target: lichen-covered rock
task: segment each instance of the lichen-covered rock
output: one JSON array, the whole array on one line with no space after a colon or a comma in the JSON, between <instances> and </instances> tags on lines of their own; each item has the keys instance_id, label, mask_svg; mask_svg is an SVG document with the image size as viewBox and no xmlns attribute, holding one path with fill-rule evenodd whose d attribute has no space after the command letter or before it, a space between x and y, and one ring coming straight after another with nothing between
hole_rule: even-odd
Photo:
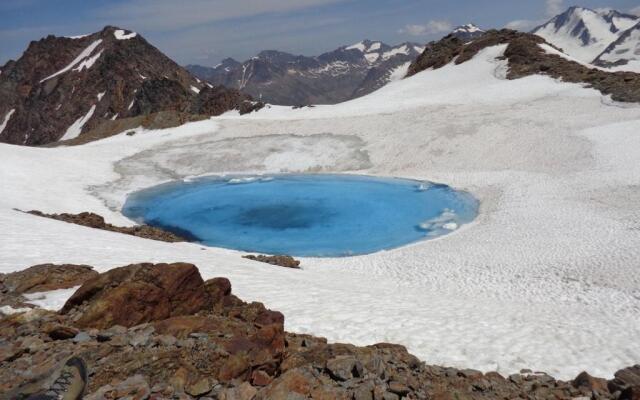
<instances>
[{"instance_id":1,"label":"lichen-covered rock","mask_svg":"<svg viewBox=\"0 0 640 400\"><path fill-rule=\"evenodd\" d=\"M3 287L2 291L9 292L19 295L25 293L29 293L49 291L60 289L65 289L81 285L88 280L98 275L91 266L66 264L62 265L48 264L43 264L30 267L24 270L0 276L0 287Z\"/></svg>"}]
</instances>

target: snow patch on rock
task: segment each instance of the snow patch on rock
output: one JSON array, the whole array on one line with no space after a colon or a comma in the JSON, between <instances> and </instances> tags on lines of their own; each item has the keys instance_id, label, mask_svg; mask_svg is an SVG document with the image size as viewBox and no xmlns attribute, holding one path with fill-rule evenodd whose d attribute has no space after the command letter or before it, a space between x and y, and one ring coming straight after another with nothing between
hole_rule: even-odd
<instances>
[{"instance_id":1,"label":"snow patch on rock","mask_svg":"<svg viewBox=\"0 0 640 400\"><path fill-rule=\"evenodd\" d=\"M40 83L42 83L52 78L62 74L72 69L77 65L86 59L90 57L94 50L102 43L102 39L98 39L92 43L79 54L72 62L62 69L51 75L41 80ZM93 65L94 60L89 66Z\"/></svg>"},{"instance_id":2,"label":"snow patch on rock","mask_svg":"<svg viewBox=\"0 0 640 400\"><path fill-rule=\"evenodd\" d=\"M131 32L127 34L124 30L114 30L114 35L117 40L128 40L133 38L137 36L137 32Z\"/></svg>"},{"instance_id":3,"label":"snow patch on rock","mask_svg":"<svg viewBox=\"0 0 640 400\"><path fill-rule=\"evenodd\" d=\"M83 116L77 119L67 130L61 139L61 141L68 140L78 137L81 134L83 126L86 124L93 115L97 105L92 105L89 111Z\"/></svg>"},{"instance_id":4,"label":"snow patch on rock","mask_svg":"<svg viewBox=\"0 0 640 400\"><path fill-rule=\"evenodd\" d=\"M14 114L15 110L16 109L12 109L7 112L7 113L4 117L4 118L1 124L0 125L0 134L3 132L7 125L12 115Z\"/></svg>"}]
</instances>

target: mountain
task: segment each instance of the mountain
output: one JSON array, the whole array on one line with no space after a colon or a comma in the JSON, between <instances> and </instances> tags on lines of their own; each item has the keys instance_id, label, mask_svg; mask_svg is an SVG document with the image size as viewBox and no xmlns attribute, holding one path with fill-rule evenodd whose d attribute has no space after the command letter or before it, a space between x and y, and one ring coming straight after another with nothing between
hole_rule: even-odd
<instances>
[{"instance_id":1,"label":"mountain","mask_svg":"<svg viewBox=\"0 0 640 400\"><path fill-rule=\"evenodd\" d=\"M609 45L598 57L593 64L603 67L611 68L615 70L623 70L636 72L640 73L640 22L629 29L623 32L617 40Z\"/></svg>"},{"instance_id":2,"label":"mountain","mask_svg":"<svg viewBox=\"0 0 640 400\"><path fill-rule=\"evenodd\" d=\"M207 85L167 57L137 33L108 26L99 32L81 37L60 37L50 36L30 44L19 60L10 61L0 69L0 141L14 144L37 145L72 139L112 121L167 111L192 114L208 114L239 107L251 98L238 92Z\"/></svg>"},{"instance_id":3,"label":"mountain","mask_svg":"<svg viewBox=\"0 0 640 400\"><path fill-rule=\"evenodd\" d=\"M598 11L581 7L571 7L566 11L533 30L532 33L542 37L548 42L560 48L567 54L585 63L591 63L611 45L623 35L626 30L630 29L640 21L640 17L611 10L604 10Z\"/></svg>"},{"instance_id":4,"label":"mountain","mask_svg":"<svg viewBox=\"0 0 640 400\"><path fill-rule=\"evenodd\" d=\"M466 42L451 34L437 42L430 43L422 54L409 66L408 77L429 69L439 69L451 64L459 65L467 62L475 57L481 50L500 45L505 45L503 60L507 63L502 71L498 72L507 79L517 79L533 75L546 75L566 82L579 83L595 89L617 101L626 102L640 102L640 74L629 72L611 72L600 69L593 68L576 61L537 35L507 29L499 30L491 30L471 42Z\"/></svg>"},{"instance_id":5,"label":"mountain","mask_svg":"<svg viewBox=\"0 0 640 400\"><path fill-rule=\"evenodd\" d=\"M242 63L232 59L227 59L214 68L191 65L185 67L192 73L205 81L241 90L266 102L283 105L332 104L359 97L372 92L393 80L402 78L408 66L423 50L423 46L413 43L404 43L393 47L378 41L366 40L349 46L343 46L333 51L314 57L301 56L273 50L265 51Z\"/></svg>"},{"instance_id":6,"label":"mountain","mask_svg":"<svg viewBox=\"0 0 640 400\"><path fill-rule=\"evenodd\" d=\"M486 32L477 26L473 24L465 24L467 25L462 25L455 28L451 33L453 35L465 42L471 41L483 35Z\"/></svg>"}]
</instances>

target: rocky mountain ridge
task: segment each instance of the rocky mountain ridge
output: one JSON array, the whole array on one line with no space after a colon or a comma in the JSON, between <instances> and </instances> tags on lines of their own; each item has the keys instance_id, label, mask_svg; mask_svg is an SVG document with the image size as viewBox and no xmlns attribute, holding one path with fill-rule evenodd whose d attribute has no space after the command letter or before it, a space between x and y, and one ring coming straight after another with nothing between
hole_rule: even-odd
<instances>
[{"instance_id":1,"label":"rocky mountain ridge","mask_svg":"<svg viewBox=\"0 0 640 400\"><path fill-rule=\"evenodd\" d=\"M24 145L39 145L76 138L106 122L166 111L213 115L235 108L253 99L238 92L204 83L174 62L136 33L115 27L109 26L94 34L73 38L49 36L38 41L33 41L18 61L10 61L0 68L0 142ZM223 104L211 105L224 98Z\"/></svg>"},{"instance_id":2,"label":"rocky mountain ridge","mask_svg":"<svg viewBox=\"0 0 640 400\"><path fill-rule=\"evenodd\" d=\"M416 43L403 43L396 46L391 46L379 41L364 40L355 44L341 47L333 51L313 57L301 56L273 50L262 51L256 56L242 63L229 58L213 68L191 65L185 67L202 80L243 91L262 101L274 104L285 105L334 104L365 95L378 89L389 82L403 77L409 64L424 50L423 46Z\"/></svg>"},{"instance_id":3,"label":"rocky mountain ridge","mask_svg":"<svg viewBox=\"0 0 640 400\"><path fill-rule=\"evenodd\" d=\"M499 45L507 45L503 56L507 63L505 74L505 79L517 79L535 74L547 75L566 82L579 83L597 90L606 95L610 95L614 101L629 102L640 102L640 74L631 72L611 72L592 67L573 60L539 36L507 29L499 30L490 30L474 41L466 43L451 34L437 42L430 43L424 53L410 66L408 74L410 76L430 68L436 69L441 68L450 63L461 64L470 60L480 51L488 47Z\"/></svg>"}]
</instances>

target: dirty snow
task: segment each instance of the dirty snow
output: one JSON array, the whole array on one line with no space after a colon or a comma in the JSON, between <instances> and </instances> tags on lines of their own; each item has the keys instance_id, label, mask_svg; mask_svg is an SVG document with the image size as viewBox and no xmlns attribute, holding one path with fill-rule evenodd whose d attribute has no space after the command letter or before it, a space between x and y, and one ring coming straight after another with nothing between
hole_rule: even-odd
<instances>
[{"instance_id":1,"label":"dirty snow","mask_svg":"<svg viewBox=\"0 0 640 400\"><path fill-rule=\"evenodd\" d=\"M64 73L70 70L80 63L84 61L89 58L95 49L102 43L102 39L98 39L91 44L80 53L72 62L62 69L51 75L41 80L40 83L42 83L54 77ZM95 60L92 61L95 62Z\"/></svg>"},{"instance_id":2,"label":"dirty snow","mask_svg":"<svg viewBox=\"0 0 640 400\"><path fill-rule=\"evenodd\" d=\"M0 144L0 265L0 273L48 262L89 264L101 271L136 262L191 262L198 265L205 279L217 276L230 277L235 293L243 299L260 301L286 315L286 329L364 345L382 341L405 344L412 353L429 363L512 373L524 368L549 372L565 380L584 370L605 377L640 360L640 245L640 135L640 106L615 103L594 90L537 75L515 80L501 79L504 62L496 60L505 50L502 45L482 51L472 60L394 82L367 96L338 105L299 109L275 106L241 117L235 113L166 130L148 131L132 136L122 134L82 146L50 148L23 147ZM359 257L332 259L302 259L303 271L291 271L242 259L238 252L185 243L170 244L87 228L17 212L12 208L37 209L47 212L97 212L114 224L133 224L118 212L129 192L166 181L200 175L240 172L260 176L285 170L358 173L442 182L470 191L482 201L478 220L444 238ZM43 304L53 308L61 303L45 300Z\"/></svg>"},{"instance_id":3,"label":"dirty snow","mask_svg":"<svg viewBox=\"0 0 640 400\"><path fill-rule=\"evenodd\" d=\"M96 108L96 105L92 105L88 112L83 116L77 119L67 130L60 140L61 141L65 140L69 140L75 138L81 134L83 126L91 119Z\"/></svg>"}]
</instances>

